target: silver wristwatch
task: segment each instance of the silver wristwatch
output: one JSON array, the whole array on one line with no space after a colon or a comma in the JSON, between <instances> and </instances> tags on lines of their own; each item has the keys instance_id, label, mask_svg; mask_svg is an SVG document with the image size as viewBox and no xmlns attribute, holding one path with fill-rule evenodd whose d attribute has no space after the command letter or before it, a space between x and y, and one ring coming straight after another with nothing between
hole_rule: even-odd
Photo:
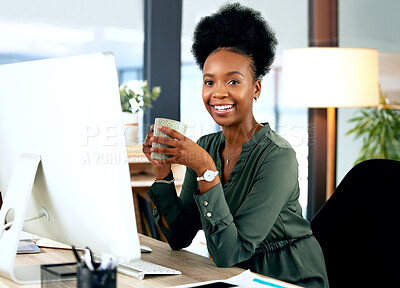
<instances>
[{"instance_id":1,"label":"silver wristwatch","mask_svg":"<svg viewBox=\"0 0 400 288\"><path fill-rule=\"evenodd\" d=\"M197 177L197 181L199 181L204 180L208 182L212 182L219 173L218 171L206 170L203 175L204 176Z\"/></svg>"}]
</instances>

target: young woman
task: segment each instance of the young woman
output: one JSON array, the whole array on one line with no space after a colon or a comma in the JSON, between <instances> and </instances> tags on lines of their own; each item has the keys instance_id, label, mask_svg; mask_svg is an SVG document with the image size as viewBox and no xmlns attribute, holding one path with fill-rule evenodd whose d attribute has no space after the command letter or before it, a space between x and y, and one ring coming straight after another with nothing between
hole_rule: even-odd
<instances>
[{"instance_id":1,"label":"young woman","mask_svg":"<svg viewBox=\"0 0 400 288\"><path fill-rule=\"evenodd\" d=\"M236 266L275 278L307 287L328 287L323 255L319 245L313 236L308 221L303 218L299 202L298 169L295 153L289 144L266 125L258 124L252 113L253 102L259 97L261 90L261 78L268 72L274 57L277 42L274 34L259 12L236 3L226 5L213 15L203 18L197 26L194 35L193 53L203 73L203 87L202 96L205 107L216 123L222 127L222 131L204 136L195 143L174 130L164 127L158 129L174 138L154 137L152 127L143 144L143 151L155 168L156 179L148 193L156 207L154 213L156 221L173 249L187 248L200 228L205 232L208 250L217 266L223 267ZM185 165L187 169L181 193L177 196L171 170L171 162ZM172 158L156 161L151 159L151 152L170 154ZM153 142L167 144L172 148L151 148Z\"/></svg>"}]
</instances>

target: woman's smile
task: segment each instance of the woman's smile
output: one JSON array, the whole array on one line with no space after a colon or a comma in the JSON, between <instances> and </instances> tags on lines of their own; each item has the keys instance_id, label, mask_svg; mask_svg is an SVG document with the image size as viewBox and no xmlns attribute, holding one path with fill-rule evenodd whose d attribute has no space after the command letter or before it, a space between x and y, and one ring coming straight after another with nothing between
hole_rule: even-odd
<instances>
[{"instance_id":1,"label":"woman's smile","mask_svg":"<svg viewBox=\"0 0 400 288\"><path fill-rule=\"evenodd\" d=\"M236 104L230 104L228 105L209 105L212 107L212 111L217 114L220 115L225 115L229 113L234 109L235 105Z\"/></svg>"}]
</instances>

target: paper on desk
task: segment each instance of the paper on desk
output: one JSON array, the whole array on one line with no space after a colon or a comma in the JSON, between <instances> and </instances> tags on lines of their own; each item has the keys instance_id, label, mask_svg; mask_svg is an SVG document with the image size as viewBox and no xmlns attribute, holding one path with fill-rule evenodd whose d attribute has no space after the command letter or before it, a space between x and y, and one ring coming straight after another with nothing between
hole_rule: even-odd
<instances>
[{"instance_id":1,"label":"paper on desk","mask_svg":"<svg viewBox=\"0 0 400 288\"><path fill-rule=\"evenodd\" d=\"M210 281L192 284L183 285L171 287L172 288L186 288L193 287L191 288L200 287L214 287L210 284L216 283L220 283L231 284L236 285L230 287L245 288L272 288L270 287L279 288L289 288L300 287L295 285L294 285L270 278L258 276L250 271L251 270L247 270L236 276L230 278L226 280L222 280Z\"/></svg>"},{"instance_id":2,"label":"paper on desk","mask_svg":"<svg viewBox=\"0 0 400 288\"><path fill-rule=\"evenodd\" d=\"M68 249L70 249L73 248L69 245L58 242L50 239L44 238L40 238L40 239L36 241L36 245L40 247L47 248ZM78 247L77 249L79 249Z\"/></svg>"},{"instance_id":3,"label":"paper on desk","mask_svg":"<svg viewBox=\"0 0 400 288\"><path fill-rule=\"evenodd\" d=\"M236 287L245 288L268 288L272 287L279 288L289 288L300 287L295 285L294 285L277 280L271 278L263 277L257 275L253 273L249 270L247 270L236 276L230 278L226 280L228 284L229 283L239 285Z\"/></svg>"}]
</instances>

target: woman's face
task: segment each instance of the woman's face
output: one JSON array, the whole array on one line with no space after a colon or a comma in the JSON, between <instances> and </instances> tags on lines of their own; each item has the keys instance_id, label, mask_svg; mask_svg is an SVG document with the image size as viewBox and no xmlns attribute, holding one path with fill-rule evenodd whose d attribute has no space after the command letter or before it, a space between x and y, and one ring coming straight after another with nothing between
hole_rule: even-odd
<instances>
[{"instance_id":1,"label":"woman's face","mask_svg":"<svg viewBox=\"0 0 400 288\"><path fill-rule=\"evenodd\" d=\"M223 126L235 125L253 119L252 108L254 98L259 97L261 86L260 80L254 81L251 71L249 58L240 54L221 49L209 55L205 62L203 70L203 82L202 97L206 108L211 116L218 125Z\"/></svg>"}]
</instances>

